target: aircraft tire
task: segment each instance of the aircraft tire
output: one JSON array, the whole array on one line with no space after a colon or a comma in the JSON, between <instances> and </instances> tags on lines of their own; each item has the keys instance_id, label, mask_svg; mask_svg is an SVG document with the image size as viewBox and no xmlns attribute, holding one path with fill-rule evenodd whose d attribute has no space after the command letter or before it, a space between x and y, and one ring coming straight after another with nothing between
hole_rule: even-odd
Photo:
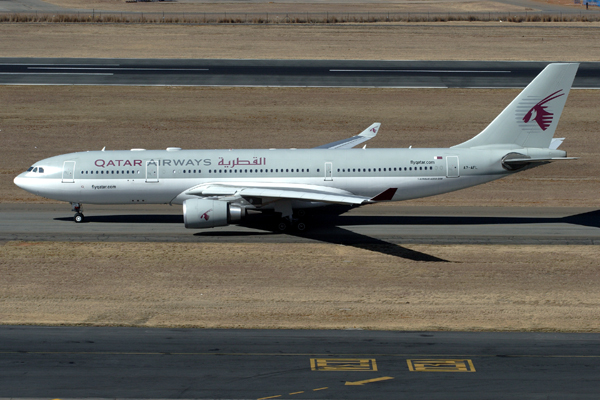
<instances>
[{"instance_id":1,"label":"aircraft tire","mask_svg":"<svg viewBox=\"0 0 600 400\"><path fill-rule=\"evenodd\" d=\"M74 221L77 223L80 223L84 221L84 215L81 213L76 213L74 217Z\"/></svg>"},{"instance_id":2,"label":"aircraft tire","mask_svg":"<svg viewBox=\"0 0 600 400\"><path fill-rule=\"evenodd\" d=\"M289 222L285 219L281 219L277 222L276 226L276 230L281 233L286 232L289 228Z\"/></svg>"},{"instance_id":3,"label":"aircraft tire","mask_svg":"<svg viewBox=\"0 0 600 400\"><path fill-rule=\"evenodd\" d=\"M307 227L305 223L302 221L300 221L296 223L295 227L297 231L301 232L305 231Z\"/></svg>"}]
</instances>

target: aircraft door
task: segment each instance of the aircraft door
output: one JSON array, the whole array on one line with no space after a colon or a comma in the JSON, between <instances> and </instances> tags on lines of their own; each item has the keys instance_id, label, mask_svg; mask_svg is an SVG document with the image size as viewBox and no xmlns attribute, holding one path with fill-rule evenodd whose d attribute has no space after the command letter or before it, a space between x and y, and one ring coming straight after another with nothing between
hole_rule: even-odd
<instances>
[{"instance_id":1,"label":"aircraft door","mask_svg":"<svg viewBox=\"0 0 600 400\"><path fill-rule=\"evenodd\" d=\"M153 160L151 160L146 162L146 183L155 183L159 182L158 167L157 162Z\"/></svg>"},{"instance_id":2,"label":"aircraft door","mask_svg":"<svg viewBox=\"0 0 600 400\"><path fill-rule=\"evenodd\" d=\"M65 161L63 165L62 183L74 183L74 181L75 161Z\"/></svg>"},{"instance_id":3,"label":"aircraft door","mask_svg":"<svg viewBox=\"0 0 600 400\"><path fill-rule=\"evenodd\" d=\"M459 169L459 160L458 156L448 156L446 157L447 167L447 177L450 178L458 177L460 176Z\"/></svg>"},{"instance_id":4,"label":"aircraft door","mask_svg":"<svg viewBox=\"0 0 600 400\"><path fill-rule=\"evenodd\" d=\"M333 180L332 175L333 168L332 166L332 162L326 162L325 165L325 181L331 181Z\"/></svg>"}]
</instances>

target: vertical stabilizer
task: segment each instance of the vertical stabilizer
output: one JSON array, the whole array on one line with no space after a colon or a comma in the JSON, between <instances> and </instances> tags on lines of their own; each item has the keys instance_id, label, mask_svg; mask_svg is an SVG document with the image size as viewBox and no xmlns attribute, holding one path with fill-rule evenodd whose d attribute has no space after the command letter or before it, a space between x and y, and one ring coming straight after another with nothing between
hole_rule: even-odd
<instances>
[{"instance_id":1,"label":"vertical stabilizer","mask_svg":"<svg viewBox=\"0 0 600 400\"><path fill-rule=\"evenodd\" d=\"M549 148L552 139L579 65L578 63L555 63L549 65L477 136L454 147L461 148L502 145L515 145L530 148Z\"/></svg>"}]
</instances>

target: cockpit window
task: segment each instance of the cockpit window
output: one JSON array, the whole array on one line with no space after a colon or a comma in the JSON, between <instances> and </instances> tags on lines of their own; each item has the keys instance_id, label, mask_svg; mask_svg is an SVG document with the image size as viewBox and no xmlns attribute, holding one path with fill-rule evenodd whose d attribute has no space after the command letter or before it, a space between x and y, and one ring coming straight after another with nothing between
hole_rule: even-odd
<instances>
[{"instance_id":1,"label":"cockpit window","mask_svg":"<svg viewBox=\"0 0 600 400\"><path fill-rule=\"evenodd\" d=\"M26 172L31 172L32 171L34 167L32 166L33 167L29 167Z\"/></svg>"},{"instance_id":2,"label":"cockpit window","mask_svg":"<svg viewBox=\"0 0 600 400\"><path fill-rule=\"evenodd\" d=\"M40 173L44 173L44 168L43 167L39 167L38 172Z\"/></svg>"},{"instance_id":3,"label":"cockpit window","mask_svg":"<svg viewBox=\"0 0 600 400\"><path fill-rule=\"evenodd\" d=\"M38 168L36 167L35 167L32 172L35 172L33 173L38 172Z\"/></svg>"}]
</instances>

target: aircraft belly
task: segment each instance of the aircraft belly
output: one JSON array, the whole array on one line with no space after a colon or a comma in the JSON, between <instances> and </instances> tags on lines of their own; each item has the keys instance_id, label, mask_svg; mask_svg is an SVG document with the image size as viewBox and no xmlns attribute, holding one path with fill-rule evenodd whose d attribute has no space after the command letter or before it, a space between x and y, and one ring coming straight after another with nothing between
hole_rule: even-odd
<instances>
[{"instance_id":1,"label":"aircraft belly","mask_svg":"<svg viewBox=\"0 0 600 400\"><path fill-rule=\"evenodd\" d=\"M473 175L469 176L462 176L458 178L437 177L419 178L415 177L407 178L398 186L398 189L392 199L392 201L399 201L425 197L446 193L474 186L495 180L503 177L505 175Z\"/></svg>"}]
</instances>

